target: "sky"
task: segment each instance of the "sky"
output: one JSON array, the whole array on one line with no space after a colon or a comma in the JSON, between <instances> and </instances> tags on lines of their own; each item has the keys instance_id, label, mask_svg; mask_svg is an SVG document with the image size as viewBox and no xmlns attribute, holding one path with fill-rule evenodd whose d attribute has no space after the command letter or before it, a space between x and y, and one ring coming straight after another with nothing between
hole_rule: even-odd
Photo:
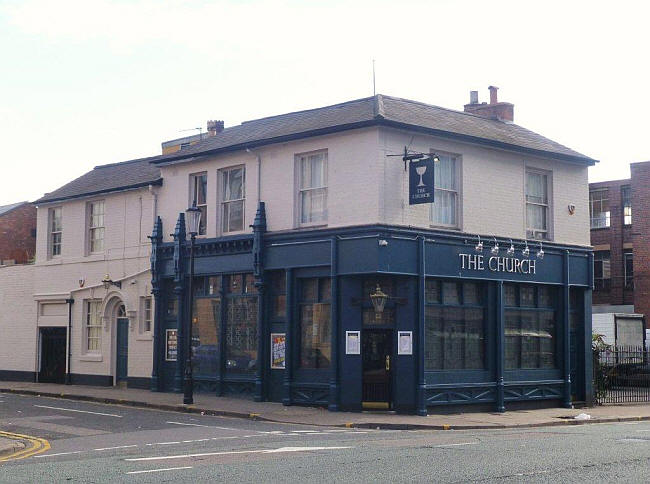
<instances>
[{"instance_id":1,"label":"sky","mask_svg":"<svg viewBox=\"0 0 650 484\"><path fill-rule=\"evenodd\" d=\"M554 1L338 0L267 1L87 0L0 0L0 205L36 199L99 165L160 154L162 141L193 134L210 119L224 119L226 127L252 119L333 104L373 95L372 63L375 59L376 92L460 110L469 100L469 90L479 90L480 101L488 101L487 85L499 86L499 100L515 103L515 122L601 162L589 170L590 181L629 178L629 163L650 160L645 114L650 112L648 47L646 21L650 8L645 2Z\"/></svg>"}]
</instances>

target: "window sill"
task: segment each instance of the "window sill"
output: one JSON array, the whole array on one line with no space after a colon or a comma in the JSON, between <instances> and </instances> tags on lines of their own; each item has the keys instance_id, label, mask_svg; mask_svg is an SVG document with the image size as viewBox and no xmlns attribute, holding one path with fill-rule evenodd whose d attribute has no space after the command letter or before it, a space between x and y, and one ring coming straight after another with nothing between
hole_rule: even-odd
<instances>
[{"instance_id":1,"label":"window sill","mask_svg":"<svg viewBox=\"0 0 650 484\"><path fill-rule=\"evenodd\" d=\"M590 225L590 229L591 231L596 230L608 230L612 227L611 226L601 227L591 227Z\"/></svg>"},{"instance_id":2,"label":"window sill","mask_svg":"<svg viewBox=\"0 0 650 484\"><path fill-rule=\"evenodd\" d=\"M459 231L461 230L459 226L455 225L437 225L431 224L430 223L429 228L434 229L439 229L453 231Z\"/></svg>"},{"instance_id":3,"label":"window sill","mask_svg":"<svg viewBox=\"0 0 650 484\"><path fill-rule=\"evenodd\" d=\"M103 355L101 354L84 354L79 357L80 362L81 361L92 362L99 362L103 361Z\"/></svg>"},{"instance_id":4,"label":"window sill","mask_svg":"<svg viewBox=\"0 0 650 484\"><path fill-rule=\"evenodd\" d=\"M140 334L135 337L136 341L152 341L153 339L153 337L151 335L147 334Z\"/></svg>"}]
</instances>

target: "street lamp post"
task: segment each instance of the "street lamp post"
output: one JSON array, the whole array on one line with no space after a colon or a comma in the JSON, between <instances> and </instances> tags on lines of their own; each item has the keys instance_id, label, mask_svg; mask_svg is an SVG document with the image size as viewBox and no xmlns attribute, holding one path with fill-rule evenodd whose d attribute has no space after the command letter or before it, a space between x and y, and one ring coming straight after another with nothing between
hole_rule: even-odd
<instances>
[{"instance_id":1,"label":"street lamp post","mask_svg":"<svg viewBox=\"0 0 650 484\"><path fill-rule=\"evenodd\" d=\"M191 207L186 210L186 216L190 237L190 268L188 289L189 295L189 302L188 317L184 333L186 346L185 350L186 358L184 377L184 395L183 404L193 404L193 393L192 356L192 331L193 309L193 290L194 268L194 252L196 235L198 234L201 215L201 211L196 205L196 201L194 201Z\"/></svg>"}]
</instances>

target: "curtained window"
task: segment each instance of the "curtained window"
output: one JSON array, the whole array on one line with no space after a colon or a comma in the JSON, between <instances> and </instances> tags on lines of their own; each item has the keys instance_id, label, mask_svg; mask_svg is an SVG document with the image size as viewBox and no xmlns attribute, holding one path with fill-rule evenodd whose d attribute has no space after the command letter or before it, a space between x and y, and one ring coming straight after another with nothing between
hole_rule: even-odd
<instances>
[{"instance_id":1,"label":"curtained window","mask_svg":"<svg viewBox=\"0 0 650 484\"><path fill-rule=\"evenodd\" d=\"M431 221L434 225L453 226L458 226L457 217L458 192L457 171L457 158L449 155L439 155L439 162L434 163L434 176L435 182L434 203L431 204L431 211L430 213Z\"/></svg>"},{"instance_id":2,"label":"curtained window","mask_svg":"<svg viewBox=\"0 0 650 484\"><path fill-rule=\"evenodd\" d=\"M549 239L549 223L548 216L549 212L548 179L548 175L533 171L526 171L526 215L527 237L537 239Z\"/></svg>"}]
</instances>

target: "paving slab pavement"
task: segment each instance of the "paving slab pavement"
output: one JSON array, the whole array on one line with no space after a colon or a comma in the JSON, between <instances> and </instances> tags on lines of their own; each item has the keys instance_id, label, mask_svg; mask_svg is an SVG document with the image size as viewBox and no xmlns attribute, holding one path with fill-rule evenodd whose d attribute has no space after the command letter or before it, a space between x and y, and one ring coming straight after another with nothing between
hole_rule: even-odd
<instances>
[{"instance_id":1,"label":"paving slab pavement","mask_svg":"<svg viewBox=\"0 0 650 484\"><path fill-rule=\"evenodd\" d=\"M194 405L187 406L182 404L183 394L152 392L147 390L112 387L0 381L0 392L43 396L75 400L117 404L174 411L257 419L273 422L325 426L407 429L433 429L450 430L534 427L594 423L650 420L650 404L616 405L576 409L552 408L533 410L514 410L503 413L470 411L448 414L431 414L425 417L419 416L377 412L331 412L321 407L287 406L272 402L260 402L228 397L219 397L209 394L194 394ZM592 417L588 420L577 420L573 418L581 413L586 413Z\"/></svg>"},{"instance_id":2,"label":"paving slab pavement","mask_svg":"<svg viewBox=\"0 0 650 484\"><path fill-rule=\"evenodd\" d=\"M0 458L7 457L14 453L19 451L25 448L25 446L22 442L1 437L0 438Z\"/></svg>"}]
</instances>

